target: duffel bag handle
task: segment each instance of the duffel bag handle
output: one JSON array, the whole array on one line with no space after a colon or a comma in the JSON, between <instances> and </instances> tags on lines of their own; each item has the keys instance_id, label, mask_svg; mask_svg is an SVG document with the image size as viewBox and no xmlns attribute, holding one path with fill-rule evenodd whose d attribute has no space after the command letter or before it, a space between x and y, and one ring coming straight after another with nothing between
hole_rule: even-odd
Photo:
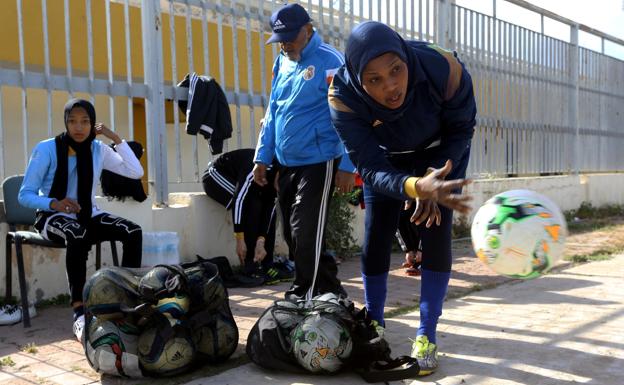
<instances>
[{"instance_id":1,"label":"duffel bag handle","mask_svg":"<svg viewBox=\"0 0 624 385\"><path fill-rule=\"evenodd\" d=\"M378 361L374 363L369 368L355 370L367 383L373 383L397 381L417 377L420 371L420 367L417 361L417 359L409 356L401 356L385 361ZM400 367L403 369L396 369Z\"/></svg>"}]
</instances>

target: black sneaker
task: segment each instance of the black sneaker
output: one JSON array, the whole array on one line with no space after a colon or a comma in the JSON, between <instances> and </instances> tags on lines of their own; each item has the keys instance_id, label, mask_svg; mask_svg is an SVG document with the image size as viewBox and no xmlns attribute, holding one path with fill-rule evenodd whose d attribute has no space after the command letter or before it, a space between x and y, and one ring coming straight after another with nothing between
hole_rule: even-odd
<instances>
[{"instance_id":1,"label":"black sneaker","mask_svg":"<svg viewBox=\"0 0 624 385\"><path fill-rule=\"evenodd\" d=\"M279 266L275 266L268 269L265 274L265 285L271 285L276 284L280 282L291 281L294 279L294 272L283 269Z\"/></svg>"}]
</instances>

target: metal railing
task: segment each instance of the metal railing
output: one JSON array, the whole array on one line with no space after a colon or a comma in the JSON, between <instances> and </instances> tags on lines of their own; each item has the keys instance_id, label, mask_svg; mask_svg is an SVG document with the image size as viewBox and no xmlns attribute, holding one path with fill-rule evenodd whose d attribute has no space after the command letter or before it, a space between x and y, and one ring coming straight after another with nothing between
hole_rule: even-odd
<instances>
[{"instance_id":1,"label":"metal railing","mask_svg":"<svg viewBox=\"0 0 624 385\"><path fill-rule=\"evenodd\" d=\"M186 98L184 90L175 86L187 73L196 72L213 76L225 90L232 113L234 133L224 149L255 146L258 123L268 102L272 60L277 54L276 46L263 45L269 34L268 17L283 2L264 0L63 0L62 10L59 2L16 0L5 5L16 9L0 17L8 44L0 56L0 177L23 171L34 143L63 129L60 107L68 96L77 95L95 100L98 114L125 137L145 141L148 155L148 175L156 203L166 203L169 189L197 188L202 168L212 157L202 139L184 135L183 115L178 111L177 102ZM342 51L351 28L363 20L378 20L391 26L408 39L426 40L456 50L473 77L478 106L478 119L468 173L474 177L555 174L559 173L624 171L624 61L578 46L579 30L598 37L603 42L624 46L624 41L519 0L505 0L528 10L544 18L570 26L569 42L545 34L496 18L496 9L503 0L493 0L492 15L484 14L456 5L452 0L302 0L321 36ZM33 25L33 20L41 20L41 34ZM25 17L29 20L29 29L24 28Z\"/></svg>"}]
</instances>

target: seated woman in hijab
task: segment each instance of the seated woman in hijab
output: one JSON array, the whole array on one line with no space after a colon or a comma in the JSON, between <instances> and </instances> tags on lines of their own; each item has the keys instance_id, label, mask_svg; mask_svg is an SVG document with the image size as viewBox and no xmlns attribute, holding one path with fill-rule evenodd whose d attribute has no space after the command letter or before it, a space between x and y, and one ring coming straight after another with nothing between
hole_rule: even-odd
<instances>
[{"instance_id":1,"label":"seated woman in hijab","mask_svg":"<svg viewBox=\"0 0 624 385\"><path fill-rule=\"evenodd\" d=\"M90 102L80 99L71 99L66 103L64 113L65 132L37 144L32 153L18 197L20 204L38 210L35 227L44 238L66 245L66 267L74 318L73 329L78 341L82 339L84 316L82 293L85 282L87 256L92 244L107 240L121 241L123 245L123 267L140 267L142 255L142 231L140 226L130 221L102 211L95 205L95 188L103 169L137 180L143 176L142 166L126 142L102 123L96 123L95 109ZM96 138L100 134L114 142L117 151Z\"/></svg>"},{"instance_id":2,"label":"seated woman in hijab","mask_svg":"<svg viewBox=\"0 0 624 385\"><path fill-rule=\"evenodd\" d=\"M430 374L438 368L436 330L448 285L451 268L451 230L453 210L468 213L470 196L461 193L461 188L470 182L465 177L475 122L476 109L471 77L454 53L427 42L403 40L400 35L385 25L377 22L365 22L353 29L346 46L345 63L338 71L329 90L329 99L333 122L352 160L364 181L364 198L366 207L365 238L361 259L366 305L370 315L382 325L392 242L404 200L415 202L416 208L410 220L417 224L422 243L422 277L420 303L420 323L412 349L412 356L418 359L421 368L420 375Z\"/></svg>"}]
</instances>

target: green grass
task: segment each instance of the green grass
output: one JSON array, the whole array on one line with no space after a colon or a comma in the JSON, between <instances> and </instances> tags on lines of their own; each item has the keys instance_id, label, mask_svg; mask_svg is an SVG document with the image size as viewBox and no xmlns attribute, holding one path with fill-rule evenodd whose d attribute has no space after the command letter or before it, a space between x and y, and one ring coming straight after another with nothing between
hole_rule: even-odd
<instances>
[{"instance_id":1,"label":"green grass","mask_svg":"<svg viewBox=\"0 0 624 385\"><path fill-rule=\"evenodd\" d=\"M0 367L5 366L15 366L15 362L12 360L10 356L8 356L1 359L0 360Z\"/></svg>"},{"instance_id":2,"label":"green grass","mask_svg":"<svg viewBox=\"0 0 624 385\"><path fill-rule=\"evenodd\" d=\"M612 259L614 255L622 252L623 250L616 248L610 249L600 249L595 251L590 254L579 254L565 257L564 260L569 261L575 263L583 263L593 261L601 261L608 260Z\"/></svg>"},{"instance_id":3,"label":"green grass","mask_svg":"<svg viewBox=\"0 0 624 385\"><path fill-rule=\"evenodd\" d=\"M36 354L38 352L38 348L34 342L31 342L21 347L21 351L32 354Z\"/></svg>"},{"instance_id":4,"label":"green grass","mask_svg":"<svg viewBox=\"0 0 624 385\"><path fill-rule=\"evenodd\" d=\"M60 294L57 296L52 298L41 300L37 302L37 307L41 307L41 308L53 306L62 305L69 306L70 300L70 296L67 294Z\"/></svg>"},{"instance_id":5,"label":"green grass","mask_svg":"<svg viewBox=\"0 0 624 385\"><path fill-rule=\"evenodd\" d=\"M574 218L585 219L591 219L613 217L624 217L624 205L614 204L609 204L597 207L593 206L590 202L583 202L578 209L567 211L564 213L568 222L572 222Z\"/></svg>"}]
</instances>

